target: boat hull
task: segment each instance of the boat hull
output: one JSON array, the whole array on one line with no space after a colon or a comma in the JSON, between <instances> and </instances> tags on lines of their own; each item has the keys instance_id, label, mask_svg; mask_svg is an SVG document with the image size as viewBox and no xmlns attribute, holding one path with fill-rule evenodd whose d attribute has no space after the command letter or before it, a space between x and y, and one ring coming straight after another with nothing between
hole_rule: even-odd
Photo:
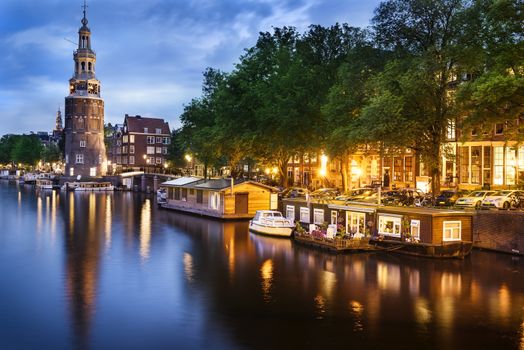
<instances>
[{"instance_id":1,"label":"boat hull","mask_svg":"<svg viewBox=\"0 0 524 350\"><path fill-rule=\"evenodd\" d=\"M74 188L74 191L78 191L78 192L82 191L87 192L98 192L109 191L113 191L115 187L111 186L110 187L92 188L78 187Z\"/></svg>"},{"instance_id":2,"label":"boat hull","mask_svg":"<svg viewBox=\"0 0 524 350\"><path fill-rule=\"evenodd\" d=\"M286 237L291 237L293 230L294 227L281 227L269 226L261 225L256 223L250 222L249 226L249 230L255 233L271 236Z\"/></svg>"},{"instance_id":3,"label":"boat hull","mask_svg":"<svg viewBox=\"0 0 524 350\"><path fill-rule=\"evenodd\" d=\"M466 242L462 241L458 242L451 242L443 244L432 244L416 243L387 240L378 240L376 239L369 242L379 249L385 251L409 255L436 258L457 258L462 259L470 254L472 247L472 242Z\"/></svg>"}]
</instances>

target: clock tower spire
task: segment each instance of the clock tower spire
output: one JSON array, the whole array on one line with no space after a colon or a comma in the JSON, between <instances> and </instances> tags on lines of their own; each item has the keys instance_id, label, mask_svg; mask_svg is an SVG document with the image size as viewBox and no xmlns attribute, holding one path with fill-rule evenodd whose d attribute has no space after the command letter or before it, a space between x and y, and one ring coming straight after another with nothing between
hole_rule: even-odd
<instances>
[{"instance_id":1,"label":"clock tower spire","mask_svg":"<svg viewBox=\"0 0 524 350\"><path fill-rule=\"evenodd\" d=\"M65 99L65 135L66 175L73 176L79 175L89 177L104 175L106 168L106 160L104 140L104 102L101 97L100 81L95 76L96 54L91 47L91 31L89 27L86 13L87 5L84 0L82 24L78 32L78 48L73 52L74 66L74 75L69 81L69 95Z\"/></svg>"}]
</instances>

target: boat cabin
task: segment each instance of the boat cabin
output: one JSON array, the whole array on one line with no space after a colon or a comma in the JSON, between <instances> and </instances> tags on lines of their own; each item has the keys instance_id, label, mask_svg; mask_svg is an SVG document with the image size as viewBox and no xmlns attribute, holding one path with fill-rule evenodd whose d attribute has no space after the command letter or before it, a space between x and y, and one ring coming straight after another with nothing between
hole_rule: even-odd
<instances>
[{"instance_id":1,"label":"boat cabin","mask_svg":"<svg viewBox=\"0 0 524 350\"><path fill-rule=\"evenodd\" d=\"M183 177L162 183L161 187L166 188L167 192L167 202L162 204L163 208L173 209L203 215L224 219L237 219L252 218L255 214L257 210L264 210L277 209L278 201L277 189L256 182L225 179L209 179L205 180L197 177Z\"/></svg>"}]
</instances>

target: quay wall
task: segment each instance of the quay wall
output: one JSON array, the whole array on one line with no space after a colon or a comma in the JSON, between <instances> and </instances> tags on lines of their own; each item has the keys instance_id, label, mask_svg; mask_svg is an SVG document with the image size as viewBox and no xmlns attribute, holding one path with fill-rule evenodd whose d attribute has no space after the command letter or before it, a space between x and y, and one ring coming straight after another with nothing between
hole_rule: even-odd
<instances>
[{"instance_id":1,"label":"quay wall","mask_svg":"<svg viewBox=\"0 0 524 350\"><path fill-rule=\"evenodd\" d=\"M524 255L524 212L491 211L477 211L473 218L473 245L477 248L493 250L514 254Z\"/></svg>"}]
</instances>

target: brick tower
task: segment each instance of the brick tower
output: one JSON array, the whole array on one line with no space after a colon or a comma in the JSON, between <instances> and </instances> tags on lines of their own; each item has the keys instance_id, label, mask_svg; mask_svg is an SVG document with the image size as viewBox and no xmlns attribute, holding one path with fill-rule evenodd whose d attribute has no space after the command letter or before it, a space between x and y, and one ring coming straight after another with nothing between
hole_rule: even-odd
<instances>
[{"instance_id":1,"label":"brick tower","mask_svg":"<svg viewBox=\"0 0 524 350\"><path fill-rule=\"evenodd\" d=\"M86 16L86 5L84 1L82 25L79 30L78 49L74 51L74 75L69 81L69 95L65 99L65 125L64 129L65 145L66 175L71 176L93 177L105 175L107 167L104 139L104 102L100 95L100 81L95 78L96 53L91 49L91 34Z\"/></svg>"}]
</instances>

